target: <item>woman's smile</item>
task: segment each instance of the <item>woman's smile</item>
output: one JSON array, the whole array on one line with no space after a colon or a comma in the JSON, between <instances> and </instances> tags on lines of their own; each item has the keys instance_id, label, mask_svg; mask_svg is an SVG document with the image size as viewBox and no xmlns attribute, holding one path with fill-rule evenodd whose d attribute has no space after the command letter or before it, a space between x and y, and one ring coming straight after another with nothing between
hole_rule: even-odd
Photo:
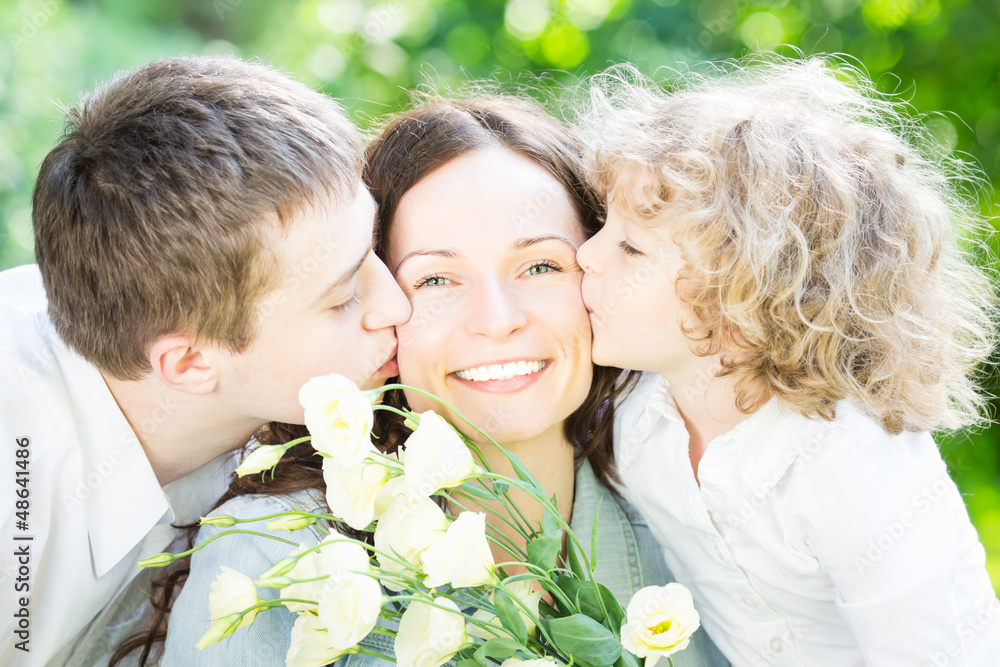
<instances>
[{"instance_id":1,"label":"woman's smile","mask_svg":"<svg viewBox=\"0 0 1000 667\"><path fill-rule=\"evenodd\" d=\"M551 360L521 360L499 360L466 369L449 374L450 377L475 390L491 393L512 393L521 391L535 384L551 364Z\"/></svg>"}]
</instances>

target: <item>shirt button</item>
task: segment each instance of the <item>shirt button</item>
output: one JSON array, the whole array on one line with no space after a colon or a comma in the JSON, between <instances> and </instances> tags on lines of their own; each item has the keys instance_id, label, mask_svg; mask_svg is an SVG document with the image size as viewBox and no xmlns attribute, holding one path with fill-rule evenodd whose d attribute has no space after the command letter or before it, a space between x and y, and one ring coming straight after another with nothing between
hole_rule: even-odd
<instances>
[{"instance_id":1,"label":"shirt button","mask_svg":"<svg viewBox=\"0 0 1000 667\"><path fill-rule=\"evenodd\" d=\"M744 595L741 599L742 603L747 607L753 609L758 607L758 601L754 596L750 595Z\"/></svg>"},{"instance_id":2,"label":"shirt button","mask_svg":"<svg viewBox=\"0 0 1000 667\"><path fill-rule=\"evenodd\" d=\"M770 650L772 654L776 655L780 655L784 650L785 646L784 642L781 637L773 637L770 642Z\"/></svg>"}]
</instances>

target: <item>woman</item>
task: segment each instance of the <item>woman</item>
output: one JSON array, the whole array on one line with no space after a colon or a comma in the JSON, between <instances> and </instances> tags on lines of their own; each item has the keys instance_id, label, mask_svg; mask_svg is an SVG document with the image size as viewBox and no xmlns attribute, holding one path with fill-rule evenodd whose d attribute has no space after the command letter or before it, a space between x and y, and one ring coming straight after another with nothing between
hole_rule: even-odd
<instances>
[{"instance_id":1,"label":"woman","mask_svg":"<svg viewBox=\"0 0 1000 667\"><path fill-rule=\"evenodd\" d=\"M459 102L433 101L395 118L369 148L366 180L379 206L383 258L413 303L413 317L398 331L400 380L440 395L516 455L535 473L581 538L588 542L599 501L597 576L624 604L639 587L671 580L647 527L599 482L615 478L610 462L616 370L594 367L590 359L590 325L580 294L581 273L575 262L576 248L599 228L599 203L583 180L578 146L568 131L533 104L502 98ZM254 577L290 552L288 544L252 536L230 536L192 556L188 581L174 604L163 664L279 664L284 659L295 615L281 610L267 612L231 638L198 652L193 646L210 625L207 601L212 581L224 564ZM317 459L306 451L277 469L278 489L230 498L217 512L238 517L263 516L290 509L323 509L323 487ZM727 664L701 630L688 649L674 658L675 665ZM312 527L281 536L310 546L322 538ZM373 632L365 646L391 656L391 642ZM443 409L414 394L406 397L414 410ZM484 454L495 469L506 470L501 454L486 447ZM198 532L200 542L225 529L206 526ZM379 662L371 657L347 656L337 664L355 660ZM277 592L261 590L262 598Z\"/></svg>"}]
</instances>

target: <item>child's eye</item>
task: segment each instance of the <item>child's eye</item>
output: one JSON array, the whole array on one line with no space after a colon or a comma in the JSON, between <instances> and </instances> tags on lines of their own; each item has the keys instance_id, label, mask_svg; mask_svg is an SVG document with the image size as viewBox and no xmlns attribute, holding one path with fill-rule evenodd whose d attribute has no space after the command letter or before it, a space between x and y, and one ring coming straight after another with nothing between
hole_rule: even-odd
<instances>
[{"instance_id":1,"label":"child's eye","mask_svg":"<svg viewBox=\"0 0 1000 667\"><path fill-rule=\"evenodd\" d=\"M624 240L623 240L619 242L619 246L623 252L630 256L640 256L644 254Z\"/></svg>"},{"instance_id":2,"label":"child's eye","mask_svg":"<svg viewBox=\"0 0 1000 667\"><path fill-rule=\"evenodd\" d=\"M552 271L561 272L562 270L559 266L552 262L545 260L533 264L525 271L529 275L540 275L548 273Z\"/></svg>"},{"instance_id":3,"label":"child's eye","mask_svg":"<svg viewBox=\"0 0 1000 667\"><path fill-rule=\"evenodd\" d=\"M343 303L336 306L330 308L330 310L336 313L340 313L345 311L356 305L360 302L360 296L358 292L355 292L351 298L347 301Z\"/></svg>"},{"instance_id":4,"label":"child's eye","mask_svg":"<svg viewBox=\"0 0 1000 667\"><path fill-rule=\"evenodd\" d=\"M417 289L421 287L433 287L447 285L448 279L439 275L428 275L419 279L412 285L412 289Z\"/></svg>"}]
</instances>

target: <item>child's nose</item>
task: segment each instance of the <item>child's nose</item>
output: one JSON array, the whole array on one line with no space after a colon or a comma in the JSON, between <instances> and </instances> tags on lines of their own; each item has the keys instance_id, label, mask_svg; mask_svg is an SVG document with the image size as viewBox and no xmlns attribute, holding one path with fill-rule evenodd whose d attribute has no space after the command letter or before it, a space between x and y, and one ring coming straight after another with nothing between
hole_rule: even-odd
<instances>
[{"instance_id":1,"label":"child's nose","mask_svg":"<svg viewBox=\"0 0 1000 667\"><path fill-rule=\"evenodd\" d=\"M596 237L592 237L578 248L577 253L577 263L585 273L592 274L597 274L598 270L596 246Z\"/></svg>"}]
</instances>

